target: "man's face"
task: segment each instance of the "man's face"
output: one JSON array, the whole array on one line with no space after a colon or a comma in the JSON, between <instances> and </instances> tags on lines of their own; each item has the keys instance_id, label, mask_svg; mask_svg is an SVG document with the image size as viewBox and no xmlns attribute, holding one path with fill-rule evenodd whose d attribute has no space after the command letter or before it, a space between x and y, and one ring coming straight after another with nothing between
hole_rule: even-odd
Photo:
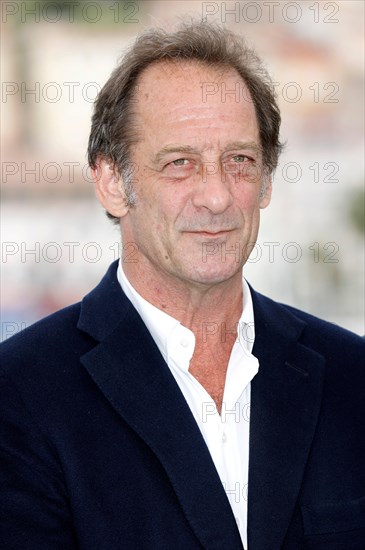
<instances>
[{"instance_id":1,"label":"man's face","mask_svg":"<svg viewBox=\"0 0 365 550\"><path fill-rule=\"evenodd\" d=\"M133 266L148 279L178 281L188 284L214 284L228 280L239 273L256 240L259 223L259 209L269 203L271 185L261 200L260 193L263 181L259 131L253 104L243 82L234 70L224 71L195 62L162 62L148 67L140 77L135 105L136 121L141 132L141 139L132 151L131 160L134 164L134 186L137 204L128 210L121 221L123 243L134 243L138 263ZM239 97L233 92L238 86L239 82Z\"/></svg>"}]
</instances>

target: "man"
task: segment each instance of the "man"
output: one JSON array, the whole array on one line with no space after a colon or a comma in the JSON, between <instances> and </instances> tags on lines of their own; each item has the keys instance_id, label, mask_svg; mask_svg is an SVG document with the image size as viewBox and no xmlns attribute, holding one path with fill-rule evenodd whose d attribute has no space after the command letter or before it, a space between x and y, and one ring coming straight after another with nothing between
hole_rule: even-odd
<instances>
[{"instance_id":1,"label":"man","mask_svg":"<svg viewBox=\"0 0 365 550\"><path fill-rule=\"evenodd\" d=\"M3 548L58 549L208 549L291 550L310 549L363 550L365 546L364 390L363 343L360 337L256 293L241 276L243 266L257 238L260 210L270 203L272 173L280 151L279 133L280 117L269 79L254 54L225 29L202 23L186 25L173 34L157 30L145 31L114 72L97 99L89 144L89 161L93 168L98 198L108 213L120 226L124 249L133 251L111 266L101 283L81 302L55 314L8 340L2 347L2 505L5 512ZM241 100L220 90L233 90L239 82Z\"/></svg>"}]
</instances>

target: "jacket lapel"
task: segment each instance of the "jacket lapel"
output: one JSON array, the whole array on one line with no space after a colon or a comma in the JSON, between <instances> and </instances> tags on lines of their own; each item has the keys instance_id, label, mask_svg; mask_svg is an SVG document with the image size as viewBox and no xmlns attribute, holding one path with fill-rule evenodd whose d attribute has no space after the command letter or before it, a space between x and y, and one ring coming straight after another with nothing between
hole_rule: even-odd
<instances>
[{"instance_id":1,"label":"jacket lapel","mask_svg":"<svg viewBox=\"0 0 365 550\"><path fill-rule=\"evenodd\" d=\"M112 264L111 268L99 286L84 299L78 327L101 342L82 357L81 361L95 382L114 408L140 437L147 443L160 461L168 476L188 521L204 548L211 550L220 550L224 548L243 549L236 523L227 498L203 438L190 410L179 388L140 317L122 292L115 275L116 264Z\"/></svg>"},{"instance_id":2,"label":"jacket lapel","mask_svg":"<svg viewBox=\"0 0 365 550\"><path fill-rule=\"evenodd\" d=\"M298 339L306 325L285 308L253 292L256 336L253 353L259 360L260 368L251 385L250 452L248 505L248 546L256 550L279 549L284 541L285 534L290 522L298 495L316 426L320 407L324 369L324 358L313 350L299 343Z\"/></svg>"}]
</instances>

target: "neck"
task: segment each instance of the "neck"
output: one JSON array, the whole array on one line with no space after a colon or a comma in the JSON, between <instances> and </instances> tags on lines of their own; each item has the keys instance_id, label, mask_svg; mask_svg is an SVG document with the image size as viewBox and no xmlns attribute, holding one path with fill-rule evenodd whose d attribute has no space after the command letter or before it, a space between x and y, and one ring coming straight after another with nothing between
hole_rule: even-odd
<instances>
[{"instance_id":1,"label":"neck","mask_svg":"<svg viewBox=\"0 0 365 550\"><path fill-rule=\"evenodd\" d=\"M197 283L174 278L163 273L146 272L145 270L137 270L133 263L123 263L123 269L129 281L135 289L143 298L179 321L184 326L192 330L196 337L206 330L210 333L216 332L218 327L224 327L228 330L232 329L238 322L242 312L242 275L241 270L228 280L212 284Z\"/></svg>"}]
</instances>

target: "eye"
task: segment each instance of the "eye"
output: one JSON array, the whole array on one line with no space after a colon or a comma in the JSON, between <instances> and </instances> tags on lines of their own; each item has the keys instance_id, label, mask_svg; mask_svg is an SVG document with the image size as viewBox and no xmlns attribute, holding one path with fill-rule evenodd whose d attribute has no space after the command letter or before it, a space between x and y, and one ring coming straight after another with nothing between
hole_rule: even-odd
<instances>
[{"instance_id":1,"label":"eye","mask_svg":"<svg viewBox=\"0 0 365 550\"><path fill-rule=\"evenodd\" d=\"M192 158L178 158L166 163L163 167L163 172L166 177L175 180L184 179L190 177L193 173L196 168L196 164Z\"/></svg>"},{"instance_id":2,"label":"eye","mask_svg":"<svg viewBox=\"0 0 365 550\"><path fill-rule=\"evenodd\" d=\"M236 155L231 159L236 163L246 162L244 161L246 160L251 160L245 155Z\"/></svg>"},{"instance_id":3,"label":"eye","mask_svg":"<svg viewBox=\"0 0 365 550\"><path fill-rule=\"evenodd\" d=\"M170 164L173 164L175 166L183 166L187 164L189 162L188 159L180 158L181 159L177 159L171 162Z\"/></svg>"}]
</instances>

